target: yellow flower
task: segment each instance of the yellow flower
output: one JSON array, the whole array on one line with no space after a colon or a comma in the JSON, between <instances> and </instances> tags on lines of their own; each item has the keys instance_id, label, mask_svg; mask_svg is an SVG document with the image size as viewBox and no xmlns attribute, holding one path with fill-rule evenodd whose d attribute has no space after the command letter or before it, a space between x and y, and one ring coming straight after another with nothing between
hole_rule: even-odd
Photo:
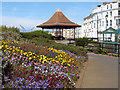
<instances>
[{"instance_id":1,"label":"yellow flower","mask_svg":"<svg viewBox=\"0 0 120 90\"><path fill-rule=\"evenodd\" d=\"M39 62L41 62L42 58L41 59L40 57Z\"/></svg>"},{"instance_id":2,"label":"yellow flower","mask_svg":"<svg viewBox=\"0 0 120 90\"><path fill-rule=\"evenodd\" d=\"M74 63L74 61L71 62Z\"/></svg>"},{"instance_id":3,"label":"yellow flower","mask_svg":"<svg viewBox=\"0 0 120 90\"><path fill-rule=\"evenodd\" d=\"M33 52L28 52L30 54Z\"/></svg>"},{"instance_id":4,"label":"yellow flower","mask_svg":"<svg viewBox=\"0 0 120 90\"><path fill-rule=\"evenodd\" d=\"M9 47L7 46L9 45L5 45L5 48Z\"/></svg>"},{"instance_id":5,"label":"yellow flower","mask_svg":"<svg viewBox=\"0 0 120 90\"><path fill-rule=\"evenodd\" d=\"M12 50L12 48L9 49Z\"/></svg>"},{"instance_id":6,"label":"yellow flower","mask_svg":"<svg viewBox=\"0 0 120 90\"><path fill-rule=\"evenodd\" d=\"M60 61L55 61L58 62Z\"/></svg>"},{"instance_id":7,"label":"yellow flower","mask_svg":"<svg viewBox=\"0 0 120 90\"><path fill-rule=\"evenodd\" d=\"M14 52L15 52L15 50L11 51Z\"/></svg>"},{"instance_id":8,"label":"yellow flower","mask_svg":"<svg viewBox=\"0 0 120 90\"><path fill-rule=\"evenodd\" d=\"M59 58L57 56L54 58Z\"/></svg>"},{"instance_id":9,"label":"yellow flower","mask_svg":"<svg viewBox=\"0 0 120 90\"><path fill-rule=\"evenodd\" d=\"M45 58L44 63L45 61L48 62Z\"/></svg>"},{"instance_id":10,"label":"yellow flower","mask_svg":"<svg viewBox=\"0 0 120 90\"><path fill-rule=\"evenodd\" d=\"M33 59L31 58L33 57L29 57L29 60Z\"/></svg>"},{"instance_id":11,"label":"yellow flower","mask_svg":"<svg viewBox=\"0 0 120 90\"><path fill-rule=\"evenodd\" d=\"M21 51L19 50L18 48L17 52Z\"/></svg>"},{"instance_id":12,"label":"yellow flower","mask_svg":"<svg viewBox=\"0 0 120 90\"><path fill-rule=\"evenodd\" d=\"M35 56L32 58L37 58Z\"/></svg>"},{"instance_id":13,"label":"yellow flower","mask_svg":"<svg viewBox=\"0 0 120 90\"><path fill-rule=\"evenodd\" d=\"M70 66L70 64L66 64L69 66Z\"/></svg>"},{"instance_id":14,"label":"yellow flower","mask_svg":"<svg viewBox=\"0 0 120 90\"><path fill-rule=\"evenodd\" d=\"M22 54L26 55L28 53L26 52Z\"/></svg>"},{"instance_id":15,"label":"yellow flower","mask_svg":"<svg viewBox=\"0 0 120 90\"><path fill-rule=\"evenodd\" d=\"M2 46L0 46L0 49L2 49Z\"/></svg>"},{"instance_id":16,"label":"yellow flower","mask_svg":"<svg viewBox=\"0 0 120 90\"><path fill-rule=\"evenodd\" d=\"M27 53L27 58L29 56Z\"/></svg>"}]
</instances>

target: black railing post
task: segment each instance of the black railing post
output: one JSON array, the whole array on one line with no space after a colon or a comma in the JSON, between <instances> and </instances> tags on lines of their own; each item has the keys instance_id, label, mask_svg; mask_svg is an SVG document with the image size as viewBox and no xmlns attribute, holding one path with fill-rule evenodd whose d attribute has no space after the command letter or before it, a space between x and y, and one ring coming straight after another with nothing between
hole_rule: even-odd
<instances>
[{"instance_id":1,"label":"black railing post","mask_svg":"<svg viewBox=\"0 0 120 90\"><path fill-rule=\"evenodd\" d=\"M118 45L118 58L120 55L119 46L119 42Z\"/></svg>"}]
</instances>

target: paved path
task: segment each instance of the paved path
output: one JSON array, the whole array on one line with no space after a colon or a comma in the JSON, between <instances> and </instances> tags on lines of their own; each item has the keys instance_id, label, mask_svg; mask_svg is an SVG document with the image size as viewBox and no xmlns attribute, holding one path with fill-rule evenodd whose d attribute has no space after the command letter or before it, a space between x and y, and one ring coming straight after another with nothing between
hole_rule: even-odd
<instances>
[{"instance_id":1,"label":"paved path","mask_svg":"<svg viewBox=\"0 0 120 90\"><path fill-rule=\"evenodd\" d=\"M114 58L113 56L113 58L108 56L104 56L92 54L88 54L90 60L89 60L87 69L83 78L83 82L82 83L81 88L118 88L118 58Z\"/></svg>"},{"instance_id":2,"label":"paved path","mask_svg":"<svg viewBox=\"0 0 120 90\"><path fill-rule=\"evenodd\" d=\"M57 40L54 42L59 43L66 44L66 46L69 42L69 40ZM74 43L76 41L71 40L71 43Z\"/></svg>"}]
</instances>

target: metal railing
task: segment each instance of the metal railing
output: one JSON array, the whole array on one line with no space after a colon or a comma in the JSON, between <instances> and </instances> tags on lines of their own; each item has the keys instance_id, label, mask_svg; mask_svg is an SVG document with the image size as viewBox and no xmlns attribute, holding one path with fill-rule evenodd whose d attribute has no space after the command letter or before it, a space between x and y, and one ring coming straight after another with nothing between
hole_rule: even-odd
<instances>
[{"instance_id":1,"label":"metal railing","mask_svg":"<svg viewBox=\"0 0 120 90\"><path fill-rule=\"evenodd\" d=\"M100 43L96 42L90 42L87 47L87 50L93 52L95 52L100 49L102 50L106 50L105 49L109 52L107 53L110 53L118 55L119 58L120 56L120 43L116 44L108 43L98 42ZM103 46L103 44L104 44L104 45Z\"/></svg>"}]
</instances>

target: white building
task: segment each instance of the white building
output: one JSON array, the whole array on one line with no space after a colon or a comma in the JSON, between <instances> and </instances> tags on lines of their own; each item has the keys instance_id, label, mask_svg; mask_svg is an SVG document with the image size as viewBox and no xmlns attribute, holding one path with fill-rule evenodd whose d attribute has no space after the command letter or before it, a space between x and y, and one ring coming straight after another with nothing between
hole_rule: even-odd
<instances>
[{"instance_id":1,"label":"white building","mask_svg":"<svg viewBox=\"0 0 120 90\"><path fill-rule=\"evenodd\" d=\"M72 38L73 40L74 36L74 29L63 29L63 37L67 38L65 39ZM82 37L82 32L81 34L82 28L83 27L78 27L76 28L75 29L75 38L79 38Z\"/></svg>"},{"instance_id":2,"label":"white building","mask_svg":"<svg viewBox=\"0 0 120 90\"><path fill-rule=\"evenodd\" d=\"M116 1L112 2L104 2L103 5L97 5L97 6L92 12L90 15L84 18L84 24L82 28L83 30L82 34L83 33L85 37L92 38L97 38L98 36L99 41L102 41L103 40L103 36L102 32L110 27L115 28L113 29L118 29L118 24L120 24L120 1ZM110 37L111 37L112 41L115 36L113 35L111 35L107 36Z\"/></svg>"}]
</instances>

